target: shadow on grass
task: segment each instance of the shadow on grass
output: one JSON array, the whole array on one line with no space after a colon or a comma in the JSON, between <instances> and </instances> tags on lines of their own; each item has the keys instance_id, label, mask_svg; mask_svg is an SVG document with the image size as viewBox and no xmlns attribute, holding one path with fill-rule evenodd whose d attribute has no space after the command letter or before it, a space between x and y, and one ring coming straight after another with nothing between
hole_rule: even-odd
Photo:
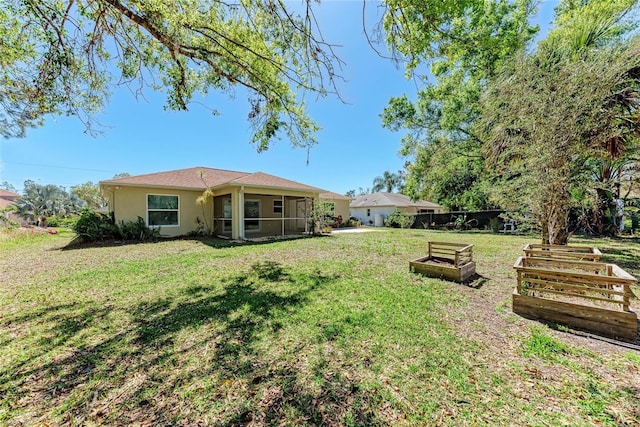
<instances>
[{"instance_id":1,"label":"shadow on grass","mask_svg":"<svg viewBox=\"0 0 640 427\"><path fill-rule=\"evenodd\" d=\"M220 249L239 246L249 246L271 244L277 242L283 241L325 237L332 237L324 235L292 235L283 237L277 236L263 238L259 240L250 240L242 241L213 237L190 237L186 236L172 237L163 237L148 241L104 240L105 241L85 242L73 240L63 247L49 249L53 251L61 250L64 251L94 248L116 247L134 245L152 245L157 243L180 240L198 242L213 248L220 248Z\"/></svg>"},{"instance_id":2,"label":"shadow on grass","mask_svg":"<svg viewBox=\"0 0 640 427\"><path fill-rule=\"evenodd\" d=\"M25 355L15 356L6 363L0 377L0 394L4 395L0 410L10 424L18 419L29 421L46 420L68 424L180 424L198 424L204 419L215 419L217 425L235 425L257 422L271 424L290 416L313 424L343 424L346 418L362 425L376 425L370 403L354 380L334 374L328 361L317 365L315 375L323 379L322 386L310 385L296 361L306 356L295 349L282 355L278 343L283 323L309 302L310 294L338 279L318 272L292 274L276 261L256 262L248 272L226 277L218 284L185 288L178 296L139 302L129 307L117 307L131 320L114 331L108 327L109 317L116 308L74 304L47 307L0 321L3 330L9 325L24 327L46 324L48 328ZM96 328L102 321L106 326L95 340L85 336L90 327ZM240 385L231 390L226 383ZM7 342L24 339L17 336Z\"/></svg>"},{"instance_id":3,"label":"shadow on grass","mask_svg":"<svg viewBox=\"0 0 640 427\"><path fill-rule=\"evenodd\" d=\"M632 274L640 272L640 254L630 249L624 248L625 249L607 247L603 251L602 262L617 264L626 271Z\"/></svg>"}]
</instances>

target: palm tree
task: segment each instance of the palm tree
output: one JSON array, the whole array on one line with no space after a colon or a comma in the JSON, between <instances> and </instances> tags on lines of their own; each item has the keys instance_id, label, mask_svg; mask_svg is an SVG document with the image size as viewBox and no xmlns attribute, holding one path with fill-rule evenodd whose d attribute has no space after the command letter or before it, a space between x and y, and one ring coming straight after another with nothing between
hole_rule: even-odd
<instances>
[{"instance_id":1,"label":"palm tree","mask_svg":"<svg viewBox=\"0 0 640 427\"><path fill-rule=\"evenodd\" d=\"M36 222L41 226L46 226L46 217L56 215L67 215L75 213L79 210L82 204L80 200L76 197L71 197L60 187L51 184L45 185L40 185L28 180L25 184L24 195L16 200L16 213L24 219Z\"/></svg>"},{"instance_id":2,"label":"palm tree","mask_svg":"<svg viewBox=\"0 0 640 427\"><path fill-rule=\"evenodd\" d=\"M385 171L382 176L378 176L374 178L372 191L375 192L385 190L390 193L393 192L394 187L399 190L403 189L404 179L404 174L400 171L397 173L392 173L388 171Z\"/></svg>"}]
</instances>

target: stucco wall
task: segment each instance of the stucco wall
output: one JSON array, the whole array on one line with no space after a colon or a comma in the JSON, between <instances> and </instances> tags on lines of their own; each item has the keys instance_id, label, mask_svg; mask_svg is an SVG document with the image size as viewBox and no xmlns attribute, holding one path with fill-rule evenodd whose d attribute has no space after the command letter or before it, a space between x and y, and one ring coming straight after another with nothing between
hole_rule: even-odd
<instances>
[{"instance_id":1,"label":"stucco wall","mask_svg":"<svg viewBox=\"0 0 640 427\"><path fill-rule=\"evenodd\" d=\"M351 208L351 215L361 221L363 225L375 225L375 217L379 214L383 216L383 222L387 217L388 215L395 211L396 207L390 206L377 206L379 207L363 208ZM416 213L415 209L407 208L400 208L400 210L405 212L412 213ZM370 209L370 216L367 216L367 209Z\"/></svg>"},{"instance_id":2,"label":"stucco wall","mask_svg":"<svg viewBox=\"0 0 640 427\"><path fill-rule=\"evenodd\" d=\"M203 206L196 204L196 199L203 194L199 191L176 190L139 187L123 187L117 189L113 189L111 194L106 194L110 202L109 209L114 211L116 221L136 221L139 215L148 225L147 210L147 194L170 195L177 195L179 199L179 226L160 226L160 235L170 237L182 235L189 233L197 228L196 217L203 221L206 216L207 221L211 224L212 216L212 204L209 200L203 212Z\"/></svg>"},{"instance_id":3,"label":"stucco wall","mask_svg":"<svg viewBox=\"0 0 640 427\"><path fill-rule=\"evenodd\" d=\"M350 200L346 199L320 198L320 202L334 203L334 216L342 216L344 221L348 220L350 216L350 211L349 206Z\"/></svg>"},{"instance_id":4,"label":"stucco wall","mask_svg":"<svg viewBox=\"0 0 640 427\"><path fill-rule=\"evenodd\" d=\"M120 186L118 189L108 186L103 188L103 194L109 201L109 209L114 211L117 222L124 221L135 221L140 215L148 225L147 210L147 194L170 195L177 195L179 199L179 226L161 226L161 235L169 237L184 235L197 228L196 217L202 221L205 217L207 225L214 228L214 233L237 237L242 233L237 229L238 224L234 222L232 231L223 232L221 222L213 220L223 216L223 198L230 198L232 202L232 217L239 218L238 206L240 187L230 187L220 190L216 190L216 196L213 201L209 200L205 206L204 213L202 206L196 203L196 199L202 195L202 191L192 190L174 190L162 188ZM261 236L274 236L282 234L282 220L276 220L281 218L283 214L274 212L273 200L281 200L281 195L268 194L275 192L284 193L285 197L283 208L285 217L292 217L296 215L291 209L291 200L313 196L315 194L298 191L286 190L273 190L258 188L244 189L244 201L255 200L260 201L260 218L274 218L274 220L261 220L259 230L246 230L245 237L249 238ZM285 232L295 229L295 221L285 221Z\"/></svg>"}]
</instances>

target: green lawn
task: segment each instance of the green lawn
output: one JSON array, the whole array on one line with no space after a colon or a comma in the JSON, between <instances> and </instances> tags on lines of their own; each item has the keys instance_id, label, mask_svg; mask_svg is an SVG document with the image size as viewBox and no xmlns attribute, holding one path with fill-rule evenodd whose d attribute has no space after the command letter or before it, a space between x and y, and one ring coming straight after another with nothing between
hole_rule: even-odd
<instances>
[{"instance_id":1,"label":"green lawn","mask_svg":"<svg viewBox=\"0 0 640 427\"><path fill-rule=\"evenodd\" d=\"M515 281L512 267L525 243L537 239L481 233L436 232L424 230L390 230L256 244L233 245L224 241L173 240L155 243L61 250L73 235L65 233L22 239L0 239L0 425L131 425L364 425L640 425L640 353L629 348L557 330L512 314L510 300ZM427 240L474 243L479 279L470 287L410 274L407 262L425 253ZM599 247L608 258L640 278L640 243L636 240L596 240L572 239L572 243Z\"/></svg>"}]
</instances>

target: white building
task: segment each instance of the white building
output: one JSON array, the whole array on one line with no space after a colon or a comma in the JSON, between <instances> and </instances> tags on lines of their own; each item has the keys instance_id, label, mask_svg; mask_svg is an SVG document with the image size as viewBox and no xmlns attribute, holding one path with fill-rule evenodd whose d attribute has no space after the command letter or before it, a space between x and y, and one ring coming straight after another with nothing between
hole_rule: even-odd
<instances>
[{"instance_id":1,"label":"white building","mask_svg":"<svg viewBox=\"0 0 640 427\"><path fill-rule=\"evenodd\" d=\"M435 203L424 201L413 201L408 197L401 194L382 192L377 193L361 195L352 200L350 204L350 216L356 218L361 221L363 225L368 225L383 226L387 216L397 209L411 214L432 213L444 213L444 207Z\"/></svg>"}]
</instances>

